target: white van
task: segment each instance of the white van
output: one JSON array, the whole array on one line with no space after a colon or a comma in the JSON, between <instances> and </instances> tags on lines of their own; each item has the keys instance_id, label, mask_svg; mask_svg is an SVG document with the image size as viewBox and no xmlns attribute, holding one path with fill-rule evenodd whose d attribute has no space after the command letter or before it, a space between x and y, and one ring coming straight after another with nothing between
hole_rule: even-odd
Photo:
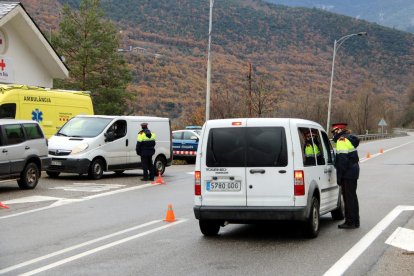
<instances>
[{"instance_id":1,"label":"white van","mask_svg":"<svg viewBox=\"0 0 414 276\"><path fill-rule=\"evenodd\" d=\"M326 133L320 125L309 120L280 118L243 118L235 119L209 120L204 124L197 152L195 171L195 200L194 213L199 222L201 232L206 236L218 234L220 227L230 223L250 223L262 221L289 220L302 221L305 236L313 238L318 235L320 215L330 212L334 220L344 219L343 202L340 189L336 182L336 172L334 166L334 152ZM313 133L311 143L320 150L312 156L305 157L305 135L309 132Z\"/></svg>"},{"instance_id":2,"label":"white van","mask_svg":"<svg viewBox=\"0 0 414 276\"><path fill-rule=\"evenodd\" d=\"M155 170L163 174L166 167L172 165L172 149L171 126L170 120L166 118L139 116L111 116L89 115L77 115L69 121L53 136L49 140L49 155L52 159L51 164L46 173L51 177L57 177L61 172L83 174L87 174L92 179L100 179L105 171L113 171L120 174L127 170L142 168L141 160L135 151L138 133L141 129L141 123L148 123L148 128L157 135L155 151L153 158Z\"/></svg>"}]
</instances>

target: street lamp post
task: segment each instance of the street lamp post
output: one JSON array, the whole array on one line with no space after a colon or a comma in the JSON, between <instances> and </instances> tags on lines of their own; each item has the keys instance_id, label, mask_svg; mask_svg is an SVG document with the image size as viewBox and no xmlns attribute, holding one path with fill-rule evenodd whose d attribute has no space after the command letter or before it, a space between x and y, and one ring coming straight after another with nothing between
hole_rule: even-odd
<instances>
[{"instance_id":1,"label":"street lamp post","mask_svg":"<svg viewBox=\"0 0 414 276\"><path fill-rule=\"evenodd\" d=\"M341 37L340 39L334 41L334 45L332 63L331 77L330 84L329 96L328 107L327 126L326 130L328 131L330 126L331 103L332 95L333 82L334 72L335 57L338 49L348 38L355 36L360 36L367 35L367 32L361 32L357 33L351 34Z\"/></svg>"},{"instance_id":2,"label":"street lamp post","mask_svg":"<svg viewBox=\"0 0 414 276\"><path fill-rule=\"evenodd\" d=\"M210 114L210 97L211 77L211 42L212 22L212 14L214 2L214 0L210 0L210 5L209 24L209 33L208 48L208 52L207 71L207 80L206 99L206 110L205 121L209 120Z\"/></svg>"}]
</instances>

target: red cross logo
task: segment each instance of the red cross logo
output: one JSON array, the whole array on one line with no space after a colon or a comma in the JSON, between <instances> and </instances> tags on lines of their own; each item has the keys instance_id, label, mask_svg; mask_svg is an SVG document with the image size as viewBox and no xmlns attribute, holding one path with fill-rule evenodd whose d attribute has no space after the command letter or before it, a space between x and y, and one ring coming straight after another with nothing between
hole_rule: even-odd
<instances>
[{"instance_id":1,"label":"red cross logo","mask_svg":"<svg viewBox=\"0 0 414 276\"><path fill-rule=\"evenodd\" d=\"M6 64L2 58L0 62L0 67L2 70L3 72L6 66Z\"/></svg>"}]
</instances>

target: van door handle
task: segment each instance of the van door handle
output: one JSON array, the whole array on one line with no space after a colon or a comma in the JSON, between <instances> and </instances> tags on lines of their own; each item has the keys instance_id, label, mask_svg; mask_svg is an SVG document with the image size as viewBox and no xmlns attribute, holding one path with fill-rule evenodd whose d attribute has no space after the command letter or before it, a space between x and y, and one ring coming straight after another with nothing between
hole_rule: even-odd
<instances>
[{"instance_id":1,"label":"van door handle","mask_svg":"<svg viewBox=\"0 0 414 276\"><path fill-rule=\"evenodd\" d=\"M286 173L286 170L279 170L279 173L283 174Z\"/></svg>"},{"instance_id":2,"label":"van door handle","mask_svg":"<svg viewBox=\"0 0 414 276\"><path fill-rule=\"evenodd\" d=\"M251 169L250 172L252 174L258 173L263 174L265 173L265 170L263 169Z\"/></svg>"},{"instance_id":3,"label":"van door handle","mask_svg":"<svg viewBox=\"0 0 414 276\"><path fill-rule=\"evenodd\" d=\"M127 148L129 143L127 142L129 142L127 138L126 141L126 146Z\"/></svg>"},{"instance_id":4,"label":"van door handle","mask_svg":"<svg viewBox=\"0 0 414 276\"><path fill-rule=\"evenodd\" d=\"M5 149L2 150L3 153L7 153L8 151Z\"/></svg>"},{"instance_id":5,"label":"van door handle","mask_svg":"<svg viewBox=\"0 0 414 276\"><path fill-rule=\"evenodd\" d=\"M29 146L25 146L26 151L27 150L31 148Z\"/></svg>"},{"instance_id":6,"label":"van door handle","mask_svg":"<svg viewBox=\"0 0 414 276\"><path fill-rule=\"evenodd\" d=\"M327 173L331 173L332 171L332 169L330 168L326 169L324 171L325 175Z\"/></svg>"}]
</instances>

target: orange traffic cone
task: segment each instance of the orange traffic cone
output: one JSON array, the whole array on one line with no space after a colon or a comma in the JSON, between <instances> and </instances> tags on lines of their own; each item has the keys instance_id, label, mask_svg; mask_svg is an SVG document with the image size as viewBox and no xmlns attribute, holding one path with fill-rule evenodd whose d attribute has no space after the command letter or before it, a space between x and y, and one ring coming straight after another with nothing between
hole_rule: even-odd
<instances>
[{"instance_id":1,"label":"orange traffic cone","mask_svg":"<svg viewBox=\"0 0 414 276\"><path fill-rule=\"evenodd\" d=\"M166 215L166 218L163 220L167 222L172 222L176 221L174 213L172 209L172 204L169 204L168 207Z\"/></svg>"},{"instance_id":2,"label":"orange traffic cone","mask_svg":"<svg viewBox=\"0 0 414 276\"><path fill-rule=\"evenodd\" d=\"M380 151L381 155L383 153L383 149L381 147Z\"/></svg>"},{"instance_id":3,"label":"orange traffic cone","mask_svg":"<svg viewBox=\"0 0 414 276\"><path fill-rule=\"evenodd\" d=\"M161 173L162 172L158 171L158 175L156 180L153 182L150 183L152 184L166 184L161 175Z\"/></svg>"},{"instance_id":4,"label":"orange traffic cone","mask_svg":"<svg viewBox=\"0 0 414 276\"><path fill-rule=\"evenodd\" d=\"M370 158L371 157L369 151L366 156L366 158Z\"/></svg>"},{"instance_id":5,"label":"orange traffic cone","mask_svg":"<svg viewBox=\"0 0 414 276\"><path fill-rule=\"evenodd\" d=\"M0 208L9 209L9 207L2 202L0 202Z\"/></svg>"}]
</instances>

